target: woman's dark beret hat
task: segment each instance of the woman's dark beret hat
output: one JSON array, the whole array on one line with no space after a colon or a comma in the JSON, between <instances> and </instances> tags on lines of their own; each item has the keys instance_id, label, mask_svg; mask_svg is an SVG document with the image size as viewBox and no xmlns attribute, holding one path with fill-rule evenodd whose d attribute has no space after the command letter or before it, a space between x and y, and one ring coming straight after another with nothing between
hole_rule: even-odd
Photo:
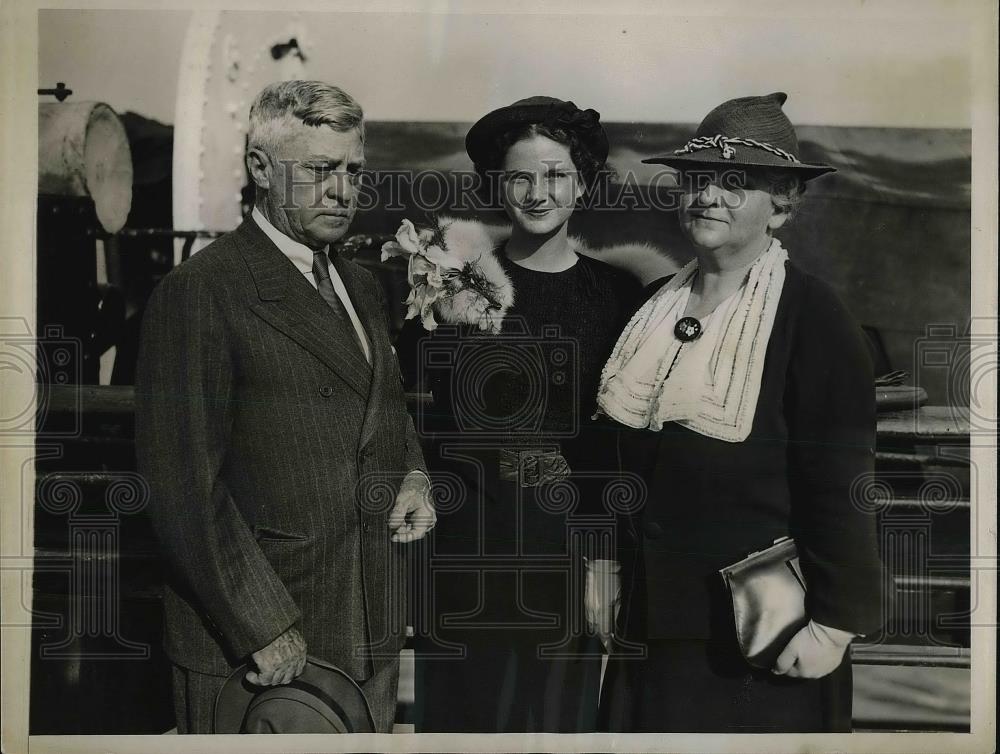
<instances>
[{"instance_id":1,"label":"woman's dark beret hat","mask_svg":"<svg viewBox=\"0 0 1000 754\"><path fill-rule=\"evenodd\" d=\"M550 128L573 131L597 161L603 162L607 159L609 148L608 139L599 121L600 113L592 109L581 110L572 102L544 96L533 96L493 111L482 117L470 128L465 141L467 153L475 164L484 165L494 158L495 142L503 133L528 124L542 124Z\"/></svg>"}]
</instances>

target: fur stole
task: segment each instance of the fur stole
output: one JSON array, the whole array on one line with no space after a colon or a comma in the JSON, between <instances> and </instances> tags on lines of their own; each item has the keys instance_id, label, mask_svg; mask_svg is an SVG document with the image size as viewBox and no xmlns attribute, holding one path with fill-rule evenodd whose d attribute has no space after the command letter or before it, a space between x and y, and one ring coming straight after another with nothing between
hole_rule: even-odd
<instances>
[{"instance_id":1,"label":"fur stole","mask_svg":"<svg viewBox=\"0 0 1000 754\"><path fill-rule=\"evenodd\" d=\"M493 287L502 306L500 310L490 313L497 332L504 317L515 301L516 295L513 284L496 255L511 235L511 226L487 224L476 220L441 217L439 221L443 232L444 248L462 264L474 263ZM606 247L592 248L578 237L571 237L569 241L572 249L577 253L605 263L630 274L643 285L677 271L682 266L664 251L649 244L619 244ZM453 295L436 299L434 303L435 314L441 322L454 324L481 325L482 307L478 305L476 292L461 290Z\"/></svg>"}]
</instances>

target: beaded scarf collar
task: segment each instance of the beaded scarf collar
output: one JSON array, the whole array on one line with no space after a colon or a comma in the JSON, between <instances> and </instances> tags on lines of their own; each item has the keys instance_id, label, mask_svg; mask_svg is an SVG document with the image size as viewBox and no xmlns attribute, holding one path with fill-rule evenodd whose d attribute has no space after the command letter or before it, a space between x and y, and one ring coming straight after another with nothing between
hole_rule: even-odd
<instances>
[{"instance_id":1,"label":"beaded scarf collar","mask_svg":"<svg viewBox=\"0 0 1000 754\"><path fill-rule=\"evenodd\" d=\"M668 422L675 422L701 434L729 442L743 442L751 431L760 389L765 355L785 277L787 254L777 239L773 239L768 249L751 266L737 300L727 309L725 321L715 323L716 338L684 341L672 336L673 324L669 313L683 311L697 270L697 260L692 260L639 309L622 333L602 373L598 402L600 412L627 426L658 431ZM675 367L686 355L703 360L704 371L690 370L690 363L675 373ZM691 374L704 375L705 379L691 383Z\"/></svg>"}]
</instances>

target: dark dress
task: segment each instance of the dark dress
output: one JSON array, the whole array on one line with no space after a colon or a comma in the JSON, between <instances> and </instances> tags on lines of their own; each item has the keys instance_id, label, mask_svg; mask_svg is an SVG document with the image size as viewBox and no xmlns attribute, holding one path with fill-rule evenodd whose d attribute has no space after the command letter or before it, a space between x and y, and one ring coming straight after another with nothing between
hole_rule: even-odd
<instances>
[{"instance_id":1,"label":"dark dress","mask_svg":"<svg viewBox=\"0 0 1000 754\"><path fill-rule=\"evenodd\" d=\"M784 536L795 536L808 589L807 606L811 618L824 625L860 633L878 630L883 620L883 578L873 516L855 503L852 485L873 472L875 412L872 370L862 333L829 286L789 264L769 344L752 432L744 442L734 443L713 439L670 422L659 431L620 429L619 447L623 468L642 475L649 481L649 496L642 511L630 519L620 552L627 575L618 635L647 649L645 661L620 656L610 661L602 700L604 723L612 730L678 732L850 731L851 683L849 658L833 674L818 680L791 679L751 670L738 653L732 614L717 571Z\"/></svg>"},{"instance_id":2,"label":"dark dress","mask_svg":"<svg viewBox=\"0 0 1000 754\"><path fill-rule=\"evenodd\" d=\"M633 279L609 266L581 255L570 269L552 274L522 268L497 253L514 286L515 302L497 336L444 325L430 335L409 321L397 345L407 380L434 392L434 409L418 422L434 479L450 492L438 504L438 520L418 590L422 620L417 623L416 725L418 731L489 732L581 732L595 729L600 677L600 644L586 632L582 607L583 555L613 556L613 517L602 510L601 489L616 476L613 435L594 436L591 418L601 370L640 291ZM571 475L538 484L531 461L546 450L564 457ZM517 453L530 458L518 472Z\"/></svg>"}]
</instances>

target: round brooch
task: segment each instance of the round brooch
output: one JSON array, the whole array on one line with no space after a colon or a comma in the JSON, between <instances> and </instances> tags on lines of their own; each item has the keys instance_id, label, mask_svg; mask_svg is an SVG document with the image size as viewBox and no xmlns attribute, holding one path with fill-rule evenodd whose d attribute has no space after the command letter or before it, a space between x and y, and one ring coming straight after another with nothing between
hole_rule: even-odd
<instances>
[{"instance_id":1,"label":"round brooch","mask_svg":"<svg viewBox=\"0 0 1000 754\"><path fill-rule=\"evenodd\" d=\"M695 340L701 336L702 332L702 326L699 320L693 317L684 317L677 321L674 330L675 337L682 342L690 342Z\"/></svg>"}]
</instances>

